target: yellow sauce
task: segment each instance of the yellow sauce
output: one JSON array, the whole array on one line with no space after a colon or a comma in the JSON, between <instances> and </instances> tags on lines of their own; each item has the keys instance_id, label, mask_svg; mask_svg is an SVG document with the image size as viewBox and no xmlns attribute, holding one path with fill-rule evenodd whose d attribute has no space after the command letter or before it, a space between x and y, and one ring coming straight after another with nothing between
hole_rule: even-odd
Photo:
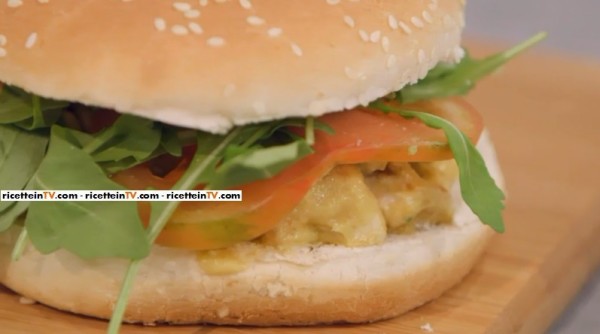
<instances>
[{"instance_id":1,"label":"yellow sauce","mask_svg":"<svg viewBox=\"0 0 600 334\"><path fill-rule=\"evenodd\" d=\"M364 177L358 166L352 165L337 166L326 176L315 184L299 205L273 230L261 237L263 243L276 246L299 245L319 243L339 244L350 246L366 246L383 242L387 234L385 220L375 197L364 182Z\"/></svg>"},{"instance_id":2,"label":"yellow sauce","mask_svg":"<svg viewBox=\"0 0 600 334\"><path fill-rule=\"evenodd\" d=\"M388 233L401 234L414 232L417 224L426 222L435 224L450 223L453 215L452 202L449 189L459 176L455 161L447 161L423 163L375 163L337 166L327 175L313 186L299 205L274 229L253 242L248 242L225 249L198 252L198 263L205 272L215 275L224 275L242 271L249 266L262 244L282 248L312 244L335 244L356 247L382 244Z\"/></svg>"},{"instance_id":3,"label":"yellow sauce","mask_svg":"<svg viewBox=\"0 0 600 334\"><path fill-rule=\"evenodd\" d=\"M252 262L254 253L245 247L243 249L232 247L229 248L197 252L197 261L200 267L207 273L213 275L226 275L244 271Z\"/></svg>"}]
</instances>

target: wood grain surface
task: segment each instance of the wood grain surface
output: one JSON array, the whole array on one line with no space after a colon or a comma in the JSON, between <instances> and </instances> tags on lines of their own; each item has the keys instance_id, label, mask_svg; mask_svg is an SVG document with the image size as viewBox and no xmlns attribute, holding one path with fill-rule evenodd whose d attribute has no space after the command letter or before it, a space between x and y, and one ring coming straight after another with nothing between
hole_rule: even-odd
<instances>
[{"instance_id":1,"label":"wood grain surface","mask_svg":"<svg viewBox=\"0 0 600 334\"><path fill-rule=\"evenodd\" d=\"M162 333L187 334L229 334L247 332L255 334L292 333L424 333L423 324L430 324L435 333L541 333L547 328L600 262L600 95L600 65L578 59L544 55L538 52L523 56L492 77L484 80L468 98L483 113L496 144L508 183L507 232L493 240L485 255L464 282L435 301L396 319L368 325L307 328L247 328L202 326L188 327L153 327L125 326L123 333L156 334ZM26 305L19 303L19 297L0 287L0 333L104 333L106 322L62 313L39 305ZM496 48L478 46L476 54Z\"/></svg>"}]
</instances>

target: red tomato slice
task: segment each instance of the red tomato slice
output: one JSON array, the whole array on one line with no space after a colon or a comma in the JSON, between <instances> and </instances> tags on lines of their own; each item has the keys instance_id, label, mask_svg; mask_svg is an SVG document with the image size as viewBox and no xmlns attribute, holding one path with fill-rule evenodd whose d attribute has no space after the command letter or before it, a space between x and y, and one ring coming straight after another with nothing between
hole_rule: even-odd
<instances>
[{"instance_id":1,"label":"red tomato slice","mask_svg":"<svg viewBox=\"0 0 600 334\"><path fill-rule=\"evenodd\" d=\"M374 161L432 161L450 159L452 155L443 132L428 127L416 119L406 119L400 116L366 108L358 108L353 110L330 114L318 118L335 130L334 136L317 131L314 148L315 152L294 164L272 178L249 183L239 187L243 192L243 202L182 202L157 240L158 244L173 247L202 250L226 247L238 242L254 239L272 229L299 203L313 184L337 164L353 164ZM476 143L483 128L481 116L462 99L452 98L402 106L406 109L422 111L438 115L452 122ZM155 177L144 164L115 175L112 179L130 189L145 189L149 187L169 190L186 168L182 165L164 178ZM149 205L140 204L140 210L143 220L147 222L149 215Z\"/></svg>"}]
</instances>

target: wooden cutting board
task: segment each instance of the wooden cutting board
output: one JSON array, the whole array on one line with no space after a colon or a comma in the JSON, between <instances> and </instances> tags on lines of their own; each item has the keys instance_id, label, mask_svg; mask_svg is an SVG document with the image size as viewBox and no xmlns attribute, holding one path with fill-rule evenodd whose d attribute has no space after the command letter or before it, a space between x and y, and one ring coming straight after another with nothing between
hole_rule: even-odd
<instances>
[{"instance_id":1,"label":"wooden cutting board","mask_svg":"<svg viewBox=\"0 0 600 334\"><path fill-rule=\"evenodd\" d=\"M481 83L468 98L484 115L497 147L508 183L507 233L494 239L483 258L464 282L437 300L396 319L369 325L310 328L247 328L199 326L193 327L150 327L126 326L122 333L227 334L246 332L257 334L286 333L424 333L423 325L429 324L435 333L541 333L550 325L600 262L600 104L600 65L574 59L531 53L516 60L499 73ZM0 286L0 333L104 333L106 322L62 313L39 305L26 305L19 303L19 297ZM497 48L478 46L476 50L480 54Z\"/></svg>"}]
</instances>

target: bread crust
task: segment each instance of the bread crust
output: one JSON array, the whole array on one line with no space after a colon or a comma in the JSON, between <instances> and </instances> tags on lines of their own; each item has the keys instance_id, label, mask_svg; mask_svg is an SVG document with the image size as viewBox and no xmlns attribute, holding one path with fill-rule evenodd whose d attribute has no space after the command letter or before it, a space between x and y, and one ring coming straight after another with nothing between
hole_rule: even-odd
<instances>
[{"instance_id":1,"label":"bread crust","mask_svg":"<svg viewBox=\"0 0 600 334\"><path fill-rule=\"evenodd\" d=\"M266 247L257 255L249 268L236 274L216 276L205 274L199 266L194 252L155 246L150 257L144 260L137 278L125 316L126 322L187 324L199 323L256 325L260 326L321 324L345 322L352 323L371 322L396 316L432 300L457 283L467 274L483 251L492 232L488 227L481 224L461 200L453 225L437 226L409 235L388 236L384 244L360 248L337 246L300 247L280 252ZM63 250L44 256L29 246L19 261L9 262L9 253L19 231L14 229L0 235L0 282L22 295L59 309L100 318L109 318L117 295L127 262L122 260L104 260L84 261ZM478 146L492 175L502 187L503 181L489 137L484 133Z\"/></svg>"},{"instance_id":2,"label":"bread crust","mask_svg":"<svg viewBox=\"0 0 600 334\"><path fill-rule=\"evenodd\" d=\"M43 96L109 108L177 125L222 133L234 125L286 117L318 115L364 105L421 78L440 61L454 61L461 57L460 36L463 25L463 0L430 1L416 0L309 1L303 0L251 0L251 8L244 8L239 1L211 2L205 7L189 0L190 10L177 9L173 1L54 0L46 4L26 2L18 7L0 6L0 33L6 40L0 51L0 80Z\"/></svg>"},{"instance_id":3,"label":"bread crust","mask_svg":"<svg viewBox=\"0 0 600 334\"><path fill-rule=\"evenodd\" d=\"M476 221L461 229L434 230L421 233L420 241L413 237L391 238L383 245L328 257L326 248L316 250L317 255L305 254L301 260L299 253L289 256L272 254L253 263L251 268L238 274L219 276L205 275L195 263L194 254L156 247L138 275L125 318L126 322L187 324L198 323L258 325L262 326L285 325L308 325L344 322L353 323L371 322L396 316L436 298L463 278L481 253L490 232ZM62 310L102 318L110 318L114 301L123 275L124 263L102 261L84 262L63 251L44 256L31 249L19 261L10 264L2 280L8 287L29 298ZM412 243L416 248L409 253L420 260L401 263L407 256L397 256ZM306 264L319 257L312 265Z\"/></svg>"}]
</instances>

